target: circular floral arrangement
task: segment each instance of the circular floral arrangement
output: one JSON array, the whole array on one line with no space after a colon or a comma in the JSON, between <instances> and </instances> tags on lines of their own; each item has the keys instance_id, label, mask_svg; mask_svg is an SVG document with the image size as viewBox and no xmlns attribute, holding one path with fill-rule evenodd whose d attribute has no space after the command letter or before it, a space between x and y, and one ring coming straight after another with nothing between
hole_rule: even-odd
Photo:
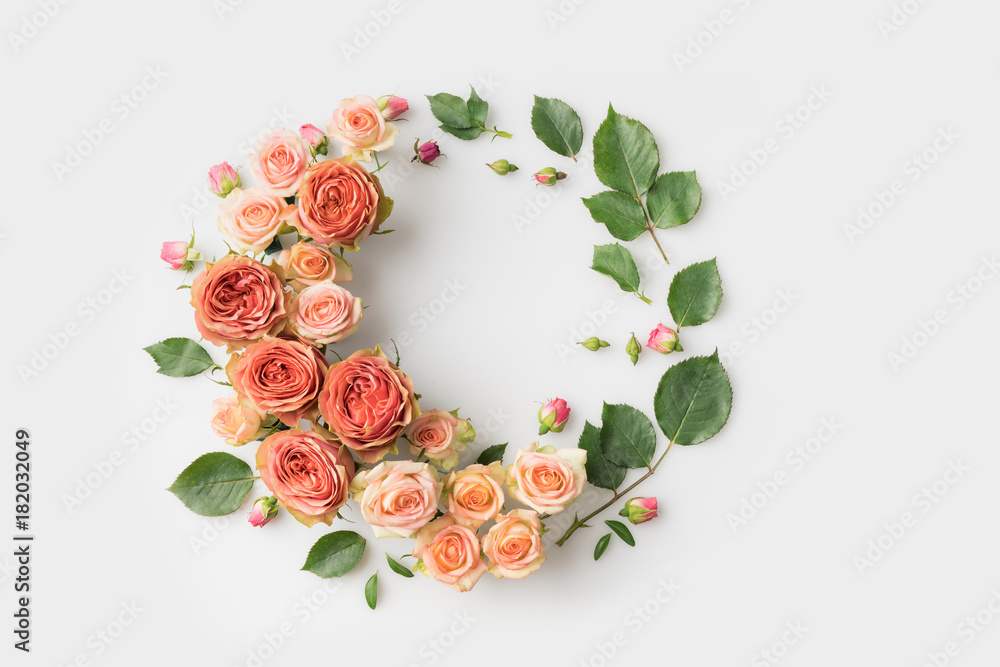
<instances>
[{"instance_id":1,"label":"circular floral arrangement","mask_svg":"<svg viewBox=\"0 0 1000 667\"><path fill-rule=\"evenodd\" d=\"M169 489L191 510L209 517L237 512L259 479L269 492L252 503L248 524L262 528L283 511L305 526L332 525L352 499L377 537L412 538L412 567L385 554L391 571L409 578L416 571L465 592L487 572L498 578L520 579L538 570L545 560L545 519L568 509L589 484L612 492L611 500L582 519L576 516L557 545L652 476L673 444L696 445L718 433L728 419L733 392L717 355L687 358L666 370L653 396L656 423L669 441L658 457L654 424L640 409L605 403L599 428L586 421L577 448L556 449L533 441L518 448L505 468L506 445L487 446L471 464L458 468L461 455L477 439L474 427L455 410L421 409L413 380L380 348L337 352L361 326L363 303L346 288L354 273L346 257L381 230L394 205L379 182L380 153L392 148L399 131L394 123L410 106L403 98L359 96L341 101L322 129L306 124L297 133L280 127L264 133L245 163L255 185L245 186L240 173L226 162L210 168L210 187L220 198L217 226L231 251L203 266L189 286L195 326L203 340L227 351L228 363L220 366L200 343L187 337L169 338L146 348L163 374L181 378L203 373L231 390L212 404L211 429L230 446L256 445L256 477L247 462L224 451L205 454L188 466ZM659 151L647 127L610 109L593 139L593 165L598 178L611 189L583 200L593 217L620 241L632 241L648 232L667 261L656 232L689 222L700 207L701 191L693 172L659 172ZM658 323L650 333L646 348L665 355L682 351L678 331L710 320L719 308L723 292L715 260L691 265L673 275L667 300L674 326ZM509 139L511 134L487 126L488 104L472 90L468 100L446 93L427 96L441 135L468 142L485 133ZM536 136L554 152L577 163L584 137L579 114L560 100L535 97L531 123ZM323 577L343 576L361 561L367 541L351 529L324 534L308 553L303 568ZM619 243L595 246L592 267L647 303L631 253ZM191 241L165 242L160 256L174 269L190 272L205 259ZM552 399L539 410L539 436L565 429L571 410L564 400ZM632 497L618 513L636 526L657 517L656 497ZM632 530L611 518L593 553L600 559L614 534L634 546ZM432 166L442 154L436 141L415 142L413 161ZM557 187L567 174L547 166L531 177L536 186ZM642 349L633 333L623 348L634 366ZM507 159L487 165L502 177L518 170ZM577 343L595 353L611 345L593 336ZM377 572L364 587L369 606L376 607ZM342 157L331 156L332 139L340 144ZM631 469L643 474L625 487ZM227 382L211 377L224 372Z\"/></svg>"}]
</instances>

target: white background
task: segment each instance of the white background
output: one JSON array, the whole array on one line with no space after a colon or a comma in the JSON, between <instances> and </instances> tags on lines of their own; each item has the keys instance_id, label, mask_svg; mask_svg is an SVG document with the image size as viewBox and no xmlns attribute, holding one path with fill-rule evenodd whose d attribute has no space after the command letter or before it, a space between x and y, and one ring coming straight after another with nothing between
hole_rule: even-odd
<instances>
[{"instance_id":1,"label":"white background","mask_svg":"<svg viewBox=\"0 0 1000 667\"><path fill-rule=\"evenodd\" d=\"M988 264L1000 245L995 209L998 100L995 2L909 0L898 30L883 35L894 1L662 3L536 2L242 2L221 13L211 2L73 2L43 11L38 0L4 3L1 259L5 270L2 525L12 521L14 431L29 428L34 459L33 654L12 650L13 559L1 549L3 664L93 665L507 664L618 664L767 665L766 649L784 665L921 665L953 643L937 664L984 665L1000 653L1000 622L986 605L1000 588L997 524L997 283ZM676 449L643 491L659 497L662 517L635 529L636 549L615 540L600 563L591 555L604 526L580 531L534 575L520 582L485 579L466 595L419 576L407 581L388 571L382 552L403 555L411 541L371 540L359 570L329 586L298 567L325 526L308 530L283 516L260 531L245 524L246 509L216 522L191 514L164 488L198 454L228 449L208 430L209 402L223 390L204 380L160 377L141 348L167 336L196 336L187 295L157 257L161 241L187 238L193 219L204 251L222 249L203 175L217 161L241 163L250 139L270 123L321 125L342 96L394 92L412 101L383 182L396 203L391 235L371 238L356 259L353 289L369 306L351 348L411 336L402 360L428 407L461 408L482 433L477 445L532 442L538 403L558 394L573 406L569 427L545 443L573 447L585 420L598 421L602 401L630 403L652 414L652 391L665 368L685 356L722 350L736 391L732 418L721 434L702 446ZM562 98L581 112L588 144L609 103L653 129L665 170L697 170L705 202L692 224L660 233L672 263L663 268L648 237L631 244L654 305L645 305L588 268L592 245L612 242L579 201L602 189L589 167L550 153L530 131L529 111L533 94ZM666 290L675 269L717 256L727 295L715 320L684 332L685 355L644 354L634 369L624 356L624 340L667 320ZM441 141L440 169L406 166L414 138L431 138L436 124L422 95L445 91L466 95L470 82L491 104L489 121L514 134L512 140ZM845 231L896 179L903 191L860 236ZM593 323L613 347L597 354L559 351ZM801 467L786 457L821 432L824 419L837 430ZM571 174L554 189L535 189L528 175L547 165ZM377 567L382 581L378 612L364 606L362 585ZM502 179L482 165L504 156L523 169ZM779 148L759 168L747 162L771 137ZM745 501L759 505L745 525L730 525ZM735 171L753 172L735 192L720 192ZM88 152L69 173L55 173L72 151ZM21 376L42 349L51 354L36 375ZM461 285L454 304L438 308L450 280ZM920 327L940 310L944 321L928 337ZM690 63L676 64L691 40L702 41ZM663 581L680 587L668 602L656 600ZM161 81L141 89L148 67L167 74ZM920 349L893 368L906 340ZM158 402L172 406L163 423L152 422ZM108 292L116 271L127 276L123 291ZM91 474L120 453L106 480ZM786 483L758 496L777 472ZM600 505L600 491L581 500L581 508ZM135 447L126 438L131 429L147 430ZM67 341L58 334L74 323L80 333ZM91 140L105 117L113 131ZM935 502L918 498L938 481ZM886 532L908 512L911 526ZM912 171L924 151L934 164ZM952 463L966 472L942 482Z\"/></svg>"}]
</instances>

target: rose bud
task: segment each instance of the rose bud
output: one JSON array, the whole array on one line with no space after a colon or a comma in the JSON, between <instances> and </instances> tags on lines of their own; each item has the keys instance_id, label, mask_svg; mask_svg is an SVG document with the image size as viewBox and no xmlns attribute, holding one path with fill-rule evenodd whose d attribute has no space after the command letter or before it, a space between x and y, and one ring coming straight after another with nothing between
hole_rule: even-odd
<instances>
[{"instance_id":1,"label":"rose bud","mask_svg":"<svg viewBox=\"0 0 1000 667\"><path fill-rule=\"evenodd\" d=\"M557 181L565 179L568 176L564 173L558 171L554 168L550 167L542 169L534 174L533 177L537 185L554 186Z\"/></svg>"},{"instance_id":2,"label":"rose bud","mask_svg":"<svg viewBox=\"0 0 1000 667\"><path fill-rule=\"evenodd\" d=\"M564 399L556 398L551 400L542 407L537 415L541 426L539 430L539 435L543 435L551 430L558 433L562 431L570 413L570 409Z\"/></svg>"},{"instance_id":3,"label":"rose bud","mask_svg":"<svg viewBox=\"0 0 1000 667\"><path fill-rule=\"evenodd\" d=\"M414 146L415 157L410 161L417 161L428 166L442 154L436 141L430 141L420 144L420 140L416 139Z\"/></svg>"},{"instance_id":4,"label":"rose bud","mask_svg":"<svg viewBox=\"0 0 1000 667\"><path fill-rule=\"evenodd\" d=\"M668 354L674 350L683 351L678 339L678 334L672 329L660 323L654 330L651 330L647 344L648 348L663 354Z\"/></svg>"},{"instance_id":5,"label":"rose bud","mask_svg":"<svg viewBox=\"0 0 1000 667\"><path fill-rule=\"evenodd\" d=\"M389 95L378 98L377 102L384 118L388 120L394 120L400 116L408 110L408 103L406 99Z\"/></svg>"},{"instance_id":6,"label":"rose bud","mask_svg":"<svg viewBox=\"0 0 1000 667\"><path fill-rule=\"evenodd\" d=\"M199 261L203 259L202 254L193 248L194 237L193 234L191 239L188 243L183 241L167 242L162 243L160 258L168 263L171 269L178 270L191 271L193 261Z\"/></svg>"},{"instance_id":7,"label":"rose bud","mask_svg":"<svg viewBox=\"0 0 1000 667\"><path fill-rule=\"evenodd\" d=\"M618 513L634 525L636 525L649 521L658 516L657 501L656 497L636 497L627 501L624 508Z\"/></svg>"},{"instance_id":8,"label":"rose bud","mask_svg":"<svg viewBox=\"0 0 1000 667\"><path fill-rule=\"evenodd\" d=\"M487 166L499 175L503 176L509 173L517 171L518 167L505 159L501 159L491 163L487 163Z\"/></svg>"},{"instance_id":9,"label":"rose bud","mask_svg":"<svg viewBox=\"0 0 1000 667\"><path fill-rule=\"evenodd\" d=\"M311 124L305 124L300 128L299 133L307 145L313 157L321 154L327 155L329 143L329 139L322 130Z\"/></svg>"},{"instance_id":10,"label":"rose bud","mask_svg":"<svg viewBox=\"0 0 1000 667\"><path fill-rule=\"evenodd\" d=\"M601 348L609 347L609 343L596 337L591 337L583 341L578 342L578 344L591 351L596 351Z\"/></svg>"},{"instance_id":11,"label":"rose bud","mask_svg":"<svg viewBox=\"0 0 1000 667\"><path fill-rule=\"evenodd\" d=\"M233 189L241 186L241 180L238 174L234 168L226 162L213 166L208 173L210 188L215 194L221 198L225 198Z\"/></svg>"},{"instance_id":12,"label":"rose bud","mask_svg":"<svg viewBox=\"0 0 1000 667\"><path fill-rule=\"evenodd\" d=\"M272 520L278 513L277 499L273 496L265 496L257 499L252 508L248 519L251 525L255 527L262 527Z\"/></svg>"},{"instance_id":13,"label":"rose bud","mask_svg":"<svg viewBox=\"0 0 1000 667\"><path fill-rule=\"evenodd\" d=\"M641 354L642 349L633 332L625 348L625 350L633 364L636 365L640 352Z\"/></svg>"}]
</instances>

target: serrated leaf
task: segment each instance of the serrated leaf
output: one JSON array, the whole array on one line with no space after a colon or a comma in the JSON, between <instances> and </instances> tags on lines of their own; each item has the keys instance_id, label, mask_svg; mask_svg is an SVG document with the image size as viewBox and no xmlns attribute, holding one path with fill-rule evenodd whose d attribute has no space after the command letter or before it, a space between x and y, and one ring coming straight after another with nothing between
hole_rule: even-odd
<instances>
[{"instance_id":1,"label":"serrated leaf","mask_svg":"<svg viewBox=\"0 0 1000 667\"><path fill-rule=\"evenodd\" d=\"M501 443L503 444L494 445L487 448L479 455L476 462L477 464L488 465L491 463L502 460L505 453L505 449L508 443Z\"/></svg>"},{"instance_id":2,"label":"serrated leaf","mask_svg":"<svg viewBox=\"0 0 1000 667\"><path fill-rule=\"evenodd\" d=\"M181 337L169 338L144 348L157 364L159 373L173 377L187 377L199 374L215 365L209 353L198 343L192 339Z\"/></svg>"},{"instance_id":3,"label":"serrated leaf","mask_svg":"<svg viewBox=\"0 0 1000 667\"><path fill-rule=\"evenodd\" d=\"M652 302L639 291L640 278L632 254L618 243L600 246L595 246L594 251L592 269L610 277L616 282L623 291L636 293L646 303Z\"/></svg>"},{"instance_id":4,"label":"serrated leaf","mask_svg":"<svg viewBox=\"0 0 1000 667\"><path fill-rule=\"evenodd\" d=\"M601 446L599 429L586 421L577 447L587 452L586 469L587 481L598 487L617 491L618 486L624 481L627 469L607 459Z\"/></svg>"},{"instance_id":5,"label":"serrated leaf","mask_svg":"<svg viewBox=\"0 0 1000 667\"><path fill-rule=\"evenodd\" d=\"M627 526L625 526L622 522L615 520L606 520L605 522L611 530L623 540L627 545L634 547L635 545L635 540Z\"/></svg>"},{"instance_id":6,"label":"serrated leaf","mask_svg":"<svg viewBox=\"0 0 1000 667\"><path fill-rule=\"evenodd\" d=\"M174 494L192 511L203 516L220 516L230 514L238 509L252 489L254 477L252 470L248 464L235 456L224 452L215 452L202 455L181 472L175 481L167 490Z\"/></svg>"},{"instance_id":7,"label":"serrated leaf","mask_svg":"<svg viewBox=\"0 0 1000 667\"><path fill-rule=\"evenodd\" d=\"M407 578L412 578L414 575L412 571L394 559L387 553L385 553L390 568L394 572Z\"/></svg>"},{"instance_id":8,"label":"serrated leaf","mask_svg":"<svg viewBox=\"0 0 1000 667\"><path fill-rule=\"evenodd\" d=\"M628 405L605 403L602 412L602 426L600 432L600 444L606 458L613 463L628 468L650 467L656 445L656 433L648 417L640 411Z\"/></svg>"},{"instance_id":9,"label":"serrated leaf","mask_svg":"<svg viewBox=\"0 0 1000 667\"><path fill-rule=\"evenodd\" d=\"M601 537L598 541L595 547L594 556L595 561L599 560L606 550L609 544L611 537L610 533Z\"/></svg>"},{"instance_id":10,"label":"serrated leaf","mask_svg":"<svg viewBox=\"0 0 1000 667\"><path fill-rule=\"evenodd\" d=\"M445 126L456 128L473 128L476 124L475 119L470 110L467 102L458 96L447 93L426 96L430 104L433 115Z\"/></svg>"},{"instance_id":11,"label":"serrated leaf","mask_svg":"<svg viewBox=\"0 0 1000 667\"><path fill-rule=\"evenodd\" d=\"M309 571L323 578L339 577L351 571L360 561L365 551L366 539L352 531L336 531L320 538L312 547L301 570Z\"/></svg>"},{"instance_id":12,"label":"serrated leaf","mask_svg":"<svg viewBox=\"0 0 1000 667\"><path fill-rule=\"evenodd\" d=\"M595 172L600 181L609 187L637 198L644 194L654 183L659 166L659 152L651 132L642 123L617 113L609 104L608 116L594 135L593 143Z\"/></svg>"},{"instance_id":13,"label":"serrated leaf","mask_svg":"<svg viewBox=\"0 0 1000 667\"><path fill-rule=\"evenodd\" d=\"M470 95L467 106L473 119L480 125L485 125L486 119L488 112L489 104L479 96L474 87L470 85Z\"/></svg>"},{"instance_id":14,"label":"serrated leaf","mask_svg":"<svg viewBox=\"0 0 1000 667\"><path fill-rule=\"evenodd\" d=\"M365 598L370 609L374 610L377 605L377 584L378 572L376 571L369 579L366 583L365 588Z\"/></svg>"},{"instance_id":15,"label":"serrated leaf","mask_svg":"<svg viewBox=\"0 0 1000 667\"><path fill-rule=\"evenodd\" d=\"M469 141L474 139L481 135L485 130L479 127L464 128L460 128L444 125L439 125L441 130L462 140Z\"/></svg>"},{"instance_id":16,"label":"serrated leaf","mask_svg":"<svg viewBox=\"0 0 1000 667\"><path fill-rule=\"evenodd\" d=\"M582 123L576 111L560 100L553 98L543 98L535 95L531 118L532 128L538 138L550 149L558 154L575 159L575 155L581 150L583 136Z\"/></svg>"},{"instance_id":17,"label":"serrated leaf","mask_svg":"<svg viewBox=\"0 0 1000 667\"><path fill-rule=\"evenodd\" d=\"M623 241L631 241L638 237L647 230L644 212L638 200L623 193L614 190L602 192L589 198L584 198L583 202L596 222L604 223L612 236Z\"/></svg>"},{"instance_id":18,"label":"serrated leaf","mask_svg":"<svg viewBox=\"0 0 1000 667\"><path fill-rule=\"evenodd\" d=\"M694 357L683 361L668 369L659 382L654 398L654 410L659 427L671 441L681 445L692 445L701 443L718 433L728 420L732 405L732 389L728 377L716 351L711 357Z\"/></svg>"},{"instance_id":19,"label":"serrated leaf","mask_svg":"<svg viewBox=\"0 0 1000 667\"><path fill-rule=\"evenodd\" d=\"M668 297L668 306L675 323L680 327L701 325L711 319L717 312L723 296L721 281L715 258L707 261L691 265L678 272L674 277L670 285Z\"/></svg>"},{"instance_id":20,"label":"serrated leaf","mask_svg":"<svg viewBox=\"0 0 1000 667\"><path fill-rule=\"evenodd\" d=\"M697 181L695 171L689 172L672 172L661 174L647 193L646 201L652 223L656 228L670 228L684 224L691 220L700 207L702 200L702 190Z\"/></svg>"}]
</instances>

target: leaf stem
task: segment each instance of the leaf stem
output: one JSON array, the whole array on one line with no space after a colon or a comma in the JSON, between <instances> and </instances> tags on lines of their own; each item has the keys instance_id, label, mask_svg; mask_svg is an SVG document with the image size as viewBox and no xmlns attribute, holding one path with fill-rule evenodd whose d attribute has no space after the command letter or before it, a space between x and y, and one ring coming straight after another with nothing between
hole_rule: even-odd
<instances>
[{"instance_id":1,"label":"leaf stem","mask_svg":"<svg viewBox=\"0 0 1000 667\"><path fill-rule=\"evenodd\" d=\"M653 225L645 204L640 197L636 197L637 200L644 214L646 221L646 227L649 232L666 264L669 265L669 261L662 246L661 245L655 234L655 226Z\"/></svg>"}]
</instances>

